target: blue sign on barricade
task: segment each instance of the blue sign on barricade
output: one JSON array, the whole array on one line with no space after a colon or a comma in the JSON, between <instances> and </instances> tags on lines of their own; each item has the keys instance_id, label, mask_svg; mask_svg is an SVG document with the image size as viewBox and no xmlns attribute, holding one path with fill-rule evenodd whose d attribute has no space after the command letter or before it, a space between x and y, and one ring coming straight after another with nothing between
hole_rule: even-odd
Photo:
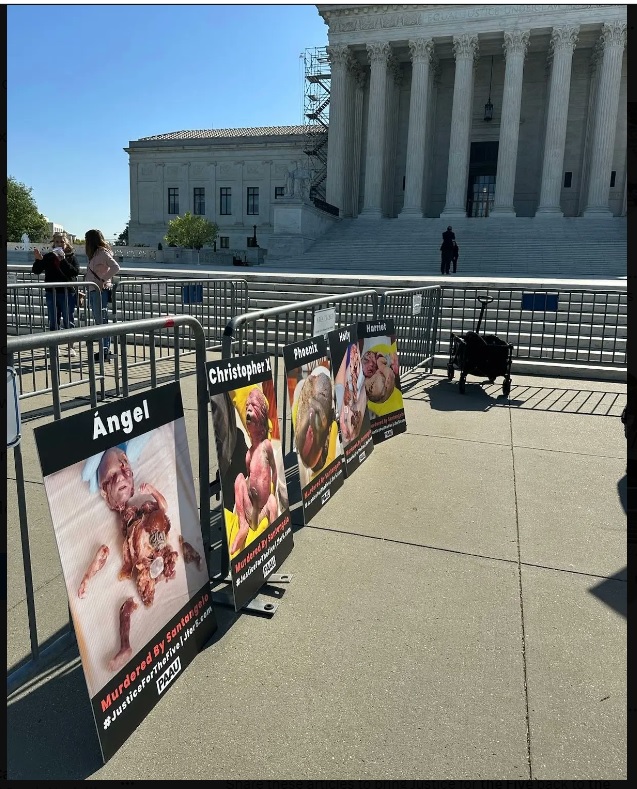
<instances>
[{"instance_id":1,"label":"blue sign on barricade","mask_svg":"<svg viewBox=\"0 0 637 789\"><path fill-rule=\"evenodd\" d=\"M558 308L558 294L538 293L524 293L522 296L522 310L535 311L551 311L556 312Z\"/></svg>"},{"instance_id":2,"label":"blue sign on barricade","mask_svg":"<svg viewBox=\"0 0 637 789\"><path fill-rule=\"evenodd\" d=\"M182 287L182 299L184 304L203 304L203 284L189 284Z\"/></svg>"}]
</instances>

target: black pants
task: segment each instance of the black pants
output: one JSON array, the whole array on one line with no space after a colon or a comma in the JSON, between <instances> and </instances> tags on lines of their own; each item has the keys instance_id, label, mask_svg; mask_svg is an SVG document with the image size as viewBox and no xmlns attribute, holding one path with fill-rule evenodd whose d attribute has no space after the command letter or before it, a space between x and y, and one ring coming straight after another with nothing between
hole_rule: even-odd
<instances>
[{"instance_id":1,"label":"black pants","mask_svg":"<svg viewBox=\"0 0 637 789\"><path fill-rule=\"evenodd\" d=\"M450 272L450 268L452 260L448 252L443 251L441 254L441 275L448 275Z\"/></svg>"}]
</instances>

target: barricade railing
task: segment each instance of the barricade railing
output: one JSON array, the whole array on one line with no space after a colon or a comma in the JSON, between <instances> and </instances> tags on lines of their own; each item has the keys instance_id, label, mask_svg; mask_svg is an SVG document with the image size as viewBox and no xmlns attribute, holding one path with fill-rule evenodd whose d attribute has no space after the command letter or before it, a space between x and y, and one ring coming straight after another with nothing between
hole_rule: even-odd
<instances>
[{"instance_id":1,"label":"barricade railing","mask_svg":"<svg viewBox=\"0 0 637 789\"><path fill-rule=\"evenodd\" d=\"M514 344L513 360L539 362L545 365L559 367L565 364L577 366L624 369L626 365L627 307L628 296L625 289L610 290L558 288L479 287L444 287L443 291L436 353L441 361L448 356L451 332L461 334L475 329L481 308L477 296L492 296L495 300L486 307L480 333L497 335Z\"/></svg>"},{"instance_id":2,"label":"barricade railing","mask_svg":"<svg viewBox=\"0 0 637 789\"><path fill-rule=\"evenodd\" d=\"M226 358L264 352L273 358L273 376L277 399L277 408L281 424L282 447L284 454L292 448L292 430L287 401L286 380L282 357L283 349L286 345L312 337L314 329L314 316L317 311L332 308L335 312L335 328L343 328L354 322L377 319L379 314L379 293L375 290L369 289L288 304L235 316L227 325L224 333L222 357Z\"/></svg>"},{"instance_id":3,"label":"barricade railing","mask_svg":"<svg viewBox=\"0 0 637 789\"><path fill-rule=\"evenodd\" d=\"M248 311L248 283L243 279L172 279L139 278L135 279L121 279L113 285L111 309L114 323L139 319L145 320L168 316L188 315L197 319L204 331L207 350L221 350L224 329L233 316ZM153 337L138 338L127 334L126 346L120 355L117 335L114 339L114 372L117 392L119 393L120 381L125 395L129 392L128 372L133 368L149 364L151 377L155 376L158 363L193 353L193 341L177 324L162 331L155 332Z\"/></svg>"},{"instance_id":4,"label":"barricade railing","mask_svg":"<svg viewBox=\"0 0 637 789\"><path fill-rule=\"evenodd\" d=\"M426 368L430 374L433 370L442 292L441 286L428 286L416 288L388 290L382 294L380 304L380 319L393 319L398 343L400 368L401 372L418 368Z\"/></svg>"},{"instance_id":5,"label":"barricade railing","mask_svg":"<svg viewBox=\"0 0 637 789\"><path fill-rule=\"evenodd\" d=\"M77 342L84 335L84 328L101 322L101 313L98 312L96 321L90 306L91 293L99 295L99 287L93 283L77 282L59 284L37 282L29 283L7 284L7 335L12 336L39 336L50 332L48 300L51 305L54 328L56 334L68 322L76 327L68 330L74 333L72 342L66 344L62 351L46 352L46 345L18 353L14 362L19 386L20 400L52 392L54 373L57 380L55 385L61 390L90 383L92 379L86 376L86 359L85 346ZM97 378L102 398L104 395L104 379L102 375ZM60 326L56 325L59 317Z\"/></svg>"},{"instance_id":6,"label":"barricade railing","mask_svg":"<svg viewBox=\"0 0 637 789\"><path fill-rule=\"evenodd\" d=\"M36 458L36 452L33 431L25 429L26 422L23 415L20 443L13 447L15 469L16 497L8 496L9 502L16 502L23 562L25 597L14 605L26 604L29 633L25 656L12 664L7 670L7 693L12 693L42 671L75 641L69 611L57 612L54 617L66 619L66 625L58 629L53 639L39 639L37 618L29 521L37 523L34 513L43 510L44 492L42 485L29 485L30 506L28 508L23 460L23 448ZM112 325L87 327L83 332L82 341L87 347L91 384L88 408L97 407L97 368L92 355L101 344L101 339L108 334L122 338L129 334L140 336L145 332L154 333L161 331L167 323L191 330L196 356L196 384L197 436L189 435L189 442L194 441L198 458L199 496L199 511L207 563L210 568L210 530L209 402L206 374L206 339L200 323L192 316L180 315L169 319L159 318ZM76 340L77 333L73 329L8 338L8 366L14 365L19 355L43 351L57 357L58 348ZM49 413L55 421L63 417L57 376L54 372ZM17 562L18 549L9 553ZM47 601L47 615L51 616L51 602ZM179 370L175 367L175 380L179 379ZM80 506L79 502L69 502L69 506ZM15 524L15 517L9 517L9 524ZM11 591L19 594L17 583ZM150 388L155 388L156 382L151 381ZM46 627L40 627L41 632L46 632ZM38 425L43 416L39 413ZM11 534L8 539L13 540L15 535Z\"/></svg>"}]
</instances>

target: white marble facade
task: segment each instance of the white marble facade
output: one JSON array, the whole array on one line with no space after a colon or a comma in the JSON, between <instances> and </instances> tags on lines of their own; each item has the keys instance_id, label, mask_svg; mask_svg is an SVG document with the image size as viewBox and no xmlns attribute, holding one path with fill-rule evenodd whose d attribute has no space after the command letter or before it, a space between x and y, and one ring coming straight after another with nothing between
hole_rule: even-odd
<instances>
[{"instance_id":1,"label":"white marble facade","mask_svg":"<svg viewBox=\"0 0 637 789\"><path fill-rule=\"evenodd\" d=\"M303 150L306 146L303 126L284 126L259 128L174 132L130 142L126 150L129 155L130 179L130 210L129 243L142 243L155 247L162 242L170 220L189 211L193 213L203 210L204 217L220 226L216 249L221 250L225 242L230 250L245 250L256 225L258 245L265 248L273 231L273 212L277 194L284 196L289 173L306 160ZM258 206L255 200L258 189Z\"/></svg>"},{"instance_id":2,"label":"white marble facade","mask_svg":"<svg viewBox=\"0 0 637 789\"><path fill-rule=\"evenodd\" d=\"M329 55L332 63L327 200L339 206L345 216L451 217L466 216L472 143L497 142L497 169L493 161L494 199L490 216L610 216L623 214L626 179L626 5L428 5L317 6L329 29ZM483 120L491 82L492 121Z\"/></svg>"},{"instance_id":3,"label":"white marble facade","mask_svg":"<svg viewBox=\"0 0 637 789\"><path fill-rule=\"evenodd\" d=\"M331 85L326 201L339 207L341 216L367 219L465 216L472 172L471 145L489 142L495 183L488 217L611 217L625 214L627 121L626 4L424 5L318 5L318 10L328 26ZM176 132L130 142L130 242L156 245L164 236L169 219L169 189L178 189L180 214L195 209L195 189L204 190L205 217L220 224L220 235L232 249L244 249L256 223L258 243L266 249L272 232L275 189L284 194L289 173L299 161L305 163L303 127ZM248 187L259 189L259 214L248 214ZM221 214L220 189L231 189L232 214ZM483 108L490 95L494 119L485 122Z\"/></svg>"}]
</instances>

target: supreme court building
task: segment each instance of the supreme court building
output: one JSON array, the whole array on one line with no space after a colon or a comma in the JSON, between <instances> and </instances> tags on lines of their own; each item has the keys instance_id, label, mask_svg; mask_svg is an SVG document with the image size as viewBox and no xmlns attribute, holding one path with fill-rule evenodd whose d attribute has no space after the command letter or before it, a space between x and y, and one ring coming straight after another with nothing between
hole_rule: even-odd
<instances>
[{"instance_id":1,"label":"supreme court building","mask_svg":"<svg viewBox=\"0 0 637 789\"><path fill-rule=\"evenodd\" d=\"M626 5L422 5L317 6L329 29L331 76L327 201L339 207L343 216L416 218L423 217L503 217L618 216L626 212Z\"/></svg>"}]
</instances>

